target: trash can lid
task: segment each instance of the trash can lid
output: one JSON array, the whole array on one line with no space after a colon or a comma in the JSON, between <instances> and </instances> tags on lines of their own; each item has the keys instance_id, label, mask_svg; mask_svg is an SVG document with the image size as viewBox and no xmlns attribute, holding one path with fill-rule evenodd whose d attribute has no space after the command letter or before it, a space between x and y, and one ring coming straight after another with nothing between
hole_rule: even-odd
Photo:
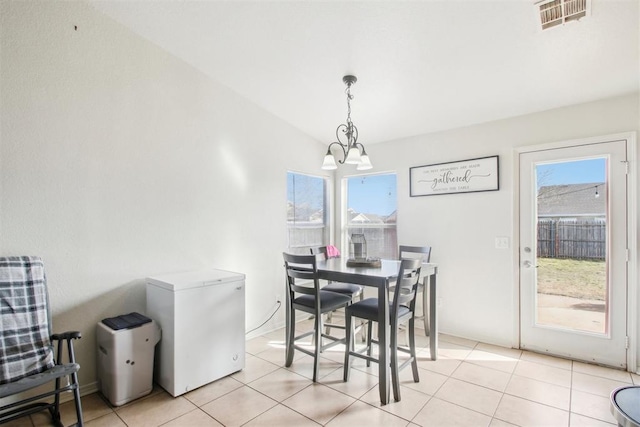
<instances>
[{"instance_id":1,"label":"trash can lid","mask_svg":"<svg viewBox=\"0 0 640 427\"><path fill-rule=\"evenodd\" d=\"M116 317L108 318L103 319L102 321L105 325L114 330L129 329L141 326L152 321L153 320L143 315L136 312L133 312L128 314L122 315Z\"/></svg>"}]
</instances>

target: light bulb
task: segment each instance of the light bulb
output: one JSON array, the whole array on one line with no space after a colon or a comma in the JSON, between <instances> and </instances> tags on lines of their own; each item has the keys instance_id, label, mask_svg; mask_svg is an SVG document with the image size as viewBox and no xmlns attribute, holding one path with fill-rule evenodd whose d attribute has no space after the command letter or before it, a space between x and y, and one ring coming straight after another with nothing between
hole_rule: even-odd
<instances>
[{"instance_id":1,"label":"light bulb","mask_svg":"<svg viewBox=\"0 0 640 427\"><path fill-rule=\"evenodd\" d=\"M333 170L337 169L337 165L334 157L330 150L328 150L326 155L325 155L323 163L321 168L324 170Z\"/></svg>"},{"instance_id":2,"label":"light bulb","mask_svg":"<svg viewBox=\"0 0 640 427\"><path fill-rule=\"evenodd\" d=\"M344 163L349 164L359 164L361 160L361 157L360 152L358 148L354 143L349 150L347 154L347 156Z\"/></svg>"}]
</instances>

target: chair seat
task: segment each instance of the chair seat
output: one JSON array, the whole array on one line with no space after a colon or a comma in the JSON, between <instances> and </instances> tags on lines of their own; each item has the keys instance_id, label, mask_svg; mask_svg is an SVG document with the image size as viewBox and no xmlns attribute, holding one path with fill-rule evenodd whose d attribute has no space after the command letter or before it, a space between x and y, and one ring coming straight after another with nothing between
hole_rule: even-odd
<instances>
[{"instance_id":1,"label":"chair seat","mask_svg":"<svg viewBox=\"0 0 640 427\"><path fill-rule=\"evenodd\" d=\"M80 365L76 363L69 363L67 364L57 365L41 373L32 375L13 382L0 385L0 398L2 398L28 390L47 383L56 378L59 378L79 371Z\"/></svg>"},{"instance_id":2,"label":"chair seat","mask_svg":"<svg viewBox=\"0 0 640 427\"><path fill-rule=\"evenodd\" d=\"M322 290L320 290L319 293L320 298L321 312L332 311L349 303L352 299L351 295L344 294ZM301 295L293 300L294 305L302 306L313 310L315 306L315 296L311 295Z\"/></svg>"},{"instance_id":3,"label":"chair seat","mask_svg":"<svg viewBox=\"0 0 640 427\"><path fill-rule=\"evenodd\" d=\"M356 295L363 291L363 287L359 285L348 283L333 282L327 285L322 288L323 291L329 291L343 294Z\"/></svg>"},{"instance_id":4,"label":"chair seat","mask_svg":"<svg viewBox=\"0 0 640 427\"><path fill-rule=\"evenodd\" d=\"M378 298L368 298L361 301L356 302L347 307L346 309L349 315L368 320L377 321L379 313L378 304ZM410 312L409 308L402 305L398 307L398 318L401 318ZM391 313L391 303L389 309L389 313Z\"/></svg>"}]
</instances>

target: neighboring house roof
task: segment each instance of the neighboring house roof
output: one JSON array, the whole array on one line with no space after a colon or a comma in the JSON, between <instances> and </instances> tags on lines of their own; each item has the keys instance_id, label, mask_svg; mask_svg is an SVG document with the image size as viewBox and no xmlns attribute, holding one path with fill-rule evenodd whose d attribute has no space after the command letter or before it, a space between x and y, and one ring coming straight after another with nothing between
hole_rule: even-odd
<instances>
[{"instance_id":1,"label":"neighboring house roof","mask_svg":"<svg viewBox=\"0 0 640 427\"><path fill-rule=\"evenodd\" d=\"M308 224L313 223L322 223L324 220L324 210L315 208L302 204L296 206L291 202L287 200L287 220L290 222L295 222L299 224L304 223ZM388 216L366 213L357 212L352 209L348 209L349 223L374 224L391 224L396 222L397 212L395 211Z\"/></svg>"},{"instance_id":2,"label":"neighboring house roof","mask_svg":"<svg viewBox=\"0 0 640 427\"><path fill-rule=\"evenodd\" d=\"M349 223L378 224L387 224L396 222L396 211L387 216L368 213L363 213L357 212L350 208L348 211Z\"/></svg>"},{"instance_id":3,"label":"neighboring house roof","mask_svg":"<svg viewBox=\"0 0 640 427\"><path fill-rule=\"evenodd\" d=\"M319 209L302 204L296 206L291 202L287 200L287 221L291 222L304 223L322 223L324 220L324 213L323 209Z\"/></svg>"},{"instance_id":4,"label":"neighboring house roof","mask_svg":"<svg viewBox=\"0 0 640 427\"><path fill-rule=\"evenodd\" d=\"M604 216L606 212L606 204L607 196L605 183L586 183L584 184L574 184L543 186L538 190L538 217L587 216ZM596 197L596 191L597 189L598 197Z\"/></svg>"},{"instance_id":5,"label":"neighboring house roof","mask_svg":"<svg viewBox=\"0 0 640 427\"><path fill-rule=\"evenodd\" d=\"M358 214L352 218L351 218L350 222L355 223L353 222L368 223L375 222L367 216L364 214L360 213ZM374 221L376 222L378 222L379 221Z\"/></svg>"},{"instance_id":6,"label":"neighboring house roof","mask_svg":"<svg viewBox=\"0 0 640 427\"><path fill-rule=\"evenodd\" d=\"M396 223L397 221L397 211L394 211L385 219L385 223Z\"/></svg>"}]
</instances>

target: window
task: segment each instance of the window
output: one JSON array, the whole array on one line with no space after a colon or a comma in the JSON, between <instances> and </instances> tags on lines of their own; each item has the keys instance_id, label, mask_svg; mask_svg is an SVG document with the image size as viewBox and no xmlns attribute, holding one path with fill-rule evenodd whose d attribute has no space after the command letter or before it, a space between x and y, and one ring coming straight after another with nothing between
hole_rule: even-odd
<instances>
[{"instance_id":1,"label":"window","mask_svg":"<svg viewBox=\"0 0 640 427\"><path fill-rule=\"evenodd\" d=\"M396 173L391 174L365 175L346 178L346 223L343 248L346 253L349 247L349 238L353 233L364 234L367 247L367 256L391 259L396 259L398 250L396 225L397 213L397 196Z\"/></svg>"},{"instance_id":2,"label":"window","mask_svg":"<svg viewBox=\"0 0 640 427\"><path fill-rule=\"evenodd\" d=\"M289 253L309 254L311 247L323 246L327 244L329 231L327 216L327 184L325 178L295 173L287 172L287 229L288 249Z\"/></svg>"}]
</instances>

